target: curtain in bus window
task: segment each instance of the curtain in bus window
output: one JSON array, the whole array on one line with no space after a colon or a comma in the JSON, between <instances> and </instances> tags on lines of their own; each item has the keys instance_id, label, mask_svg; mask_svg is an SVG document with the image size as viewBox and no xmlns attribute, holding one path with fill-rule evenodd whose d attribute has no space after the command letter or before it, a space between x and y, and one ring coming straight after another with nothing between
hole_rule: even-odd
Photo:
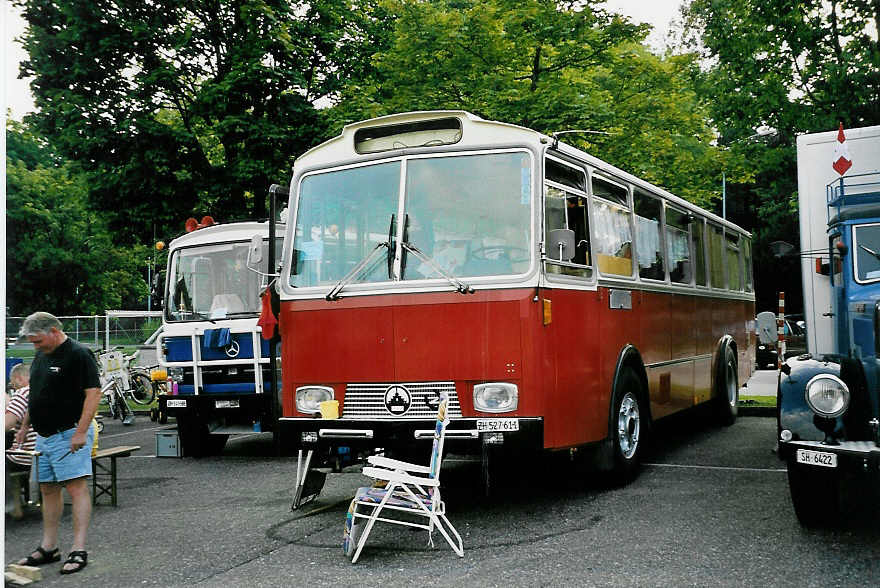
<instances>
[{"instance_id":1,"label":"curtain in bus window","mask_svg":"<svg viewBox=\"0 0 880 588\"><path fill-rule=\"evenodd\" d=\"M708 225L709 263L709 275L711 288L725 288L724 265L724 246L723 233L720 227L713 225Z\"/></svg>"},{"instance_id":2,"label":"curtain in bus window","mask_svg":"<svg viewBox=\"0 0 880 588\"><path fill-rule=\"evenodd\" d=\"M742 273L740 267L740 263L739 236L735 233L727 232L725 233L727 257L728 285L729 289L734 290L742 290Z\"/></svg>"},{"instance_id":3,"label":"curtain in bus window","mask_svg":"<svg viewBox=\"0 0 880 588\"><path fill-rule=\"evenodd\" d=\"M593 199L593 213L595 237L594 249L596 253L598 266L602 273L628 276L632 275L632 232L629 220L628 210L600 199Z\"/></svg>"},{"instance_id":4,"label":"curtain in bus window","mask_svg":"<svg viewBox=\"0 0 880 588\"><path fill-rule=\"evenodd\" d=\"M387 241L392 215L397 213L400 177L400 162L392 162L306 176L301 184L294 239L294 259L289 283L296 287L327 285L337 282L373 252L377 244ZM379 282L389 280L387 265L388 251L383 249L381 254L375 254L370 264L353 277L353 282Z\"/></svg>"},{"instance_id":5,"label":"curtain in bus window","mask_svg":"<svg viewBox=\"0 0 880 588\"><path fill-rule=\"evenodd\" d=\"M691 224L693 230L694 244L694 257L695 285L704 286L707 284L705 247L705 225L703 219L694 219Z\"/></svg>"},{"instance_id":6,"label":"curtain in bus window","mask_svg":"<svg viewBox=\"0 0 880 588\"><path fill-rule=\"evenodd\" d=\"M531 159L525 152L514 152L448 157L411 159L407 161L405 204L407 240L446 272L457 277L470 277L524 273L530 265ZM403 251L401 280L414 280L441 277L435 268L412 254Z\"/></svg>"},{"instance_id":7,"label":"curtain in bus window","mask_svg":"<svg viewBox=\"0 0 880 588\"><path fill-rule=\"evenodd\" d=\"M687 214L667 206L666 213L666 238L670 277L671 281L676 283L689 284L692 278L692 265L690 259L690 246L689 223Z\"/></svg>"},{"instance_id":8,"label":"curtain in bus window","mask_svg":"<svg viewBox=\"0 0 880 588\"><path fill-rule=\"evenodd\" d=\"M633 202L636 226L636 245L640 277L655 280L665 280L665 272L660 229L660 218L662 211L662 202L635 190L633 197Z\"/></svg>"}]
</instances>

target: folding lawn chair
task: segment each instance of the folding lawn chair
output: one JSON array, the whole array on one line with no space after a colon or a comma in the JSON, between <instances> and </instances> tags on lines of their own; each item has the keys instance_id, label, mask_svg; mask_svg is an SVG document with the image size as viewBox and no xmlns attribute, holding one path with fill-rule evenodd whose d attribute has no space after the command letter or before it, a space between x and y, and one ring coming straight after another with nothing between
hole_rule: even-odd
<instances>
[{"instance_id":1,"label":"folding lawn chair","mask_svg":"<svg viewBox=\"0 0 880 588\"><path fill-rule=\"evenodd\" d=\"M460 535L446 517L445 505L440 496L439 478L446 427L448 423L447 412L448 397L442 393L438 409L430 465L422 466L380 456L368 456L368 462L374 467L364 467L363 474L378 481L374 487L360 487L351 503L346 517L343 550L353 563L357 561L373 526L378 521L425 529L428 533L429 543L433 548L432 532L436 527L459 557L463 557L463 543ZM411 520L414 516L427 518L427 522L415 522Z\"/></svg>"}]
</instances>

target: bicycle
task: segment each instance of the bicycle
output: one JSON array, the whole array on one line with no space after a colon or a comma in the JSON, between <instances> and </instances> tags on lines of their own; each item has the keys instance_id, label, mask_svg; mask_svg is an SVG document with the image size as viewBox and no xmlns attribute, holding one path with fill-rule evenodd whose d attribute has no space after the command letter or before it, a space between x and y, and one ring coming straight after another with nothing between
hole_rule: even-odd
<instances>
[{"instance_id":1,"label":"bicycle","mask_svg":"<svg viewBox=\"0 0 880 588\"><path fill-rule=\"evenodd\" d=\"M106 398L111 417L121 419L124 425L133 424L134 414L126 399L128 395L136 404L147 405L155 399L155 391L148 371L144 368L130 366L137 357L137 351L127 356L117 349L96 352L102 383L102 396Z\"/></svg>"}]
</instances>

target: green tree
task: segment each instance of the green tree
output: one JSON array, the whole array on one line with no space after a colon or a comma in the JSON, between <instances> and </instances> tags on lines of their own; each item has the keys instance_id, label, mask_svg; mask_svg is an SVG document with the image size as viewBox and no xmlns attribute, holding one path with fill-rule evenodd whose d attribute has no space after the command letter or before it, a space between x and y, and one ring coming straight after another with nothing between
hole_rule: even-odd
<instances>
[{"instance_id":1,"label":"green tree","mask_svg":"<svg viewBox=\"0 0 880 588\"><path fill-rule=\"evenodd\" d=\"M394 21L387 47L376 52L366 77L350 80L341 93L341 101L328 115L333 125L406 110L463 109L488 118L526 126L547 133L575 129L602 131L609 135L569 134L563 139L703 206L719 200L722 168L734 176L744 174L742 166L716 148L705 104L694 88L695 56L689 55L664 58L650 53L641 43L648 30L591 3L538 0L436 0L428 3L414 0L386 0L381 4Z\"/></svg>"},{"instance_id":2,"label":"green tree","mask_svg":"<svg viewBox=\"0 0 880 588\"><path fill-rule=\"evenodd\" d=\"M30 57L22 66L22 75L33 76L32 86L38 111L29 117L41 134L51 140L63 155L90 172L90 204L104 211L112 229L132 243L151 240L153 226L176 233L187 215L213 214L220 221L264 216L268 184L288 178L293 158L319 139L323 130L314 102L332 96L342 79L363 67L362 46L372 37L375 24L358 5L336 0L301 2L290 0L159 0L155 2L92 0L16 0L30 26L22 39Z\"/></svg>"},{"instance_id":3,"label":"green tree","mask_svg":"<svg viewBox=\"0 0 880 588\"><path fill-rule=\"evenodd\" d=\"M87 204L87 176L69 162L61 163L24 125L8 119L6 131L8 150L6 161L7 224L6 245L7 267L6 286L8 311L14 315L25 315L37 310L46 310L59 315L103 313L106 308L135 308L146 296L146 284L142 276L147 252L144 247L125 247L114 245L107 228L100 215L90 210Z\"/></svg>"},{"instance_id":4,"label":"green tree","mask_svg":"<svg viewBox=\"0 0 880 588\"><path fill-rule=\"evenodd\" d=\"M736 183L729 187L730 200L748 205L737 210L739 222L756 230L755 254L759 309L774 309L777 290L787 290L794 305L801 303L798 260L773 260L769 251L769 243L776 240L798 243L797 195L795 138L798 133L834 130L841 121L847 127L880 124L880 43L876 32L880 26L880 0L693 0L683 10L687 45L701 51L706 70L696 78L698 91L708 105L722 145L728 146L731 155L747 162L753 170L748 183ZM774 135L765 140L752 138L761 127L773 129Z\"/></svg>"}]
</instances>

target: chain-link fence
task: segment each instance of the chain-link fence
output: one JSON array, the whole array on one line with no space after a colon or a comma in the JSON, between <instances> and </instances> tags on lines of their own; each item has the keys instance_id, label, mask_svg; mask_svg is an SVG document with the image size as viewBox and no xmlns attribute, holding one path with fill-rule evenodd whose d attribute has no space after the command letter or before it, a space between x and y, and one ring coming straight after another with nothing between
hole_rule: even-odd
<instances>
[{"instance_id":1,"label":"chain-link fence","mask_svg":"<svg viewBox=\"0 0 880 588\"><path fill-rule=\"evenodd\" d=\"M63 316L57 317L62 323L64 332L69 336L94 349L120 346L137 347L151 344L156 332L161 326L161 311L111 311L103 315L81 316ZM27 341L17 337L25 317L13 317L7 316L5 320L6 343L8 347L31 347Z\"/></svg>"}]
</instances>

